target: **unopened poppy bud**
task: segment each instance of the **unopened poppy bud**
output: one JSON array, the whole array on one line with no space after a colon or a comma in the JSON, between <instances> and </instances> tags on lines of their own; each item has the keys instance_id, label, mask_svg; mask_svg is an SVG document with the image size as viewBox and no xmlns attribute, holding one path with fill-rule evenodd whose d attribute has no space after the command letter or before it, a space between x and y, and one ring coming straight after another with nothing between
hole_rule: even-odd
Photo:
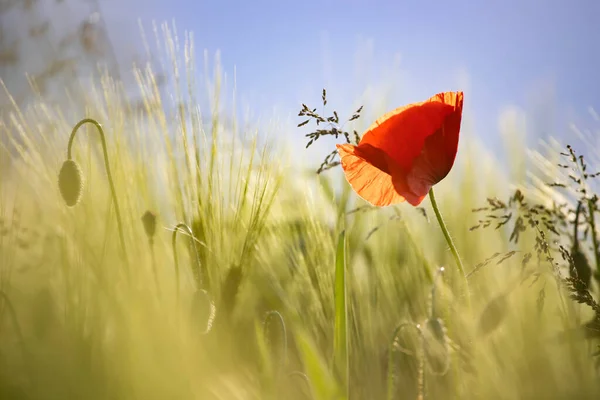
<instances>
[{"instance_id":1,"label":"unopened poppy bud","mask_svg":"<svg viewBox=\"0 0 600 400\"><path fill-rule=\"evenodd\" d=\"M78 164L73 160L66 160L63 164L60 170L58 179L59 189L64 200L67 206L72 207L78 203L80 199L83 187L83 177L82 172Z\"/></svg>"},{"instance_id":2,"label":"unopened poppy bud","mask_svg":"<svg viewBox=\"0 0 600 400\"><path fill-rule=\"evenodd\" d=\"M143 214L142 218L142 222L146 233L149 239L152 240L155 234L156 230L156 214L148 210Z\"/></svg>"}]
</instances>

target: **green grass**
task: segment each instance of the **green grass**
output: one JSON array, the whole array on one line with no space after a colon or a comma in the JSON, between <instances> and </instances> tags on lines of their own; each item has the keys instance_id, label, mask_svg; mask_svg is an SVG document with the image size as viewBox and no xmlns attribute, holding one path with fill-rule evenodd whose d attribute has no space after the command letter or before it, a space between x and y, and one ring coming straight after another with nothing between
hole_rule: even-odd
<instances>
[{"instance_id":1,"label":"green grass","mask_svg":"<svg viewBox=\"0 0 600 400\"><path fill-rule=\"evenodd\" d=\"M521 283L521 261L535 240L529 233L515 246L506 229L468 230L482 217L470 210L486 204L486 197L507 198L516 183L529 198L548 203L557 192L545 192L526 181L502 173L471 131L463 130L456 167L435 189L439 206L468 273L496 252L520 251L498 265L499 257L469 276L472 310L460 295L461 278L427 199L422 204L427 216L407 204L384 209L359 208L366 204L353 194L337 169L318 176L288 161L291 156L275 138L279 126L259 133L250 121L239 121L217 64L212 79L205 83L211 110L199 110L175 92L175 112L162 111L169 100L160 96L150 71L136 71L146 108L134 112L119 83L107 79L76 102L86 106L90 114L66 118L66 111L40 100L29 110L14 109L0 121L2 137L0 199L0 398L13 399L343 399L427 398L436 399L536 399L599 398L600 384L591 354L598 341L584 341L572 334L562 341L556 335L591 318L591 310L570 300L548 272ZM82 127L73 145L73 158L82 168L85 184L80 202L73 209L65 206L58 189L58 172L64 160L70 131L80 118L94 117L104 126L116 194L120 205L128 262L123 262L114 208L102 158L102 150L94 128ZM538 156L522 149L510 152L516 164L530 161L532 171L543 181L554 174L545 164L552 152ZM193 60L187 59L179 74L192 100L196 98ZM141 217L149 209L157 214L157 231L150 247ZM211 331L204 335L210 302L196 294L204 287L217 308ZM192 228L193 238L181 229L173 242L173 229L182 222ZM446 267L432 297L435 270ZM194 273L195 267L203 271L202 287ZM482 323L490 332L480 334ZM439 317L443 326L430 321Z\"/></svg>"}]
</instances>

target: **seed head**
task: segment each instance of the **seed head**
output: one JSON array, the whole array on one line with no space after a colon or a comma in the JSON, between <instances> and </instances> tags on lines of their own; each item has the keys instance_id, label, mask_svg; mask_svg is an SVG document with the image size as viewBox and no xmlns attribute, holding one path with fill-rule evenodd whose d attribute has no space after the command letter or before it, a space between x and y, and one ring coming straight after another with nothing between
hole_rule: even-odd
<instances>
[{"instance_id":1,"label":"seed head","mask_svg":"<svg viewBox=\"0 0 600 400\"><path fill-rule=\"evenodd\" d=\"M193 307L192 309L195 321L200 325L200 334L208 334L212 329L216 314L216 308L208 292L200 288L195 294L193 298Z\"/></svg>"},{"instance_id":2,"label":"seed head","mask_svg":"<svg viewBox=\"0 0 600 400\"><path fill-rule=\"evenodd\" d=\"M156 230L156 214L151 211L147 210L143 215L142 218L142 222L146 233L149 239L152 240L155 234Z\"/></svg>"},{"instance_id":3,"label":"seed head","mask_svg":"<svg viewBox=\"0 0 600 400\"><path fill-rule=\"evenodd\" d=\"M63 164L59 173L58 183L61 194L67 206L72 207L78 203L80 199L83 187L83 177L82 172L78 164L73 160L66 160Z\"/></svg>"},{"instance_id":4,"label":"seed head","mask_svg":"<svg viewBox=\"0 0 600 400\"><path fill-rule=\"evenodd\" d=\"M429 330L434 338L439 342L443 344L447 342L447 335L446 328L444 325L442 320L438 318L431 318L427 320L426 325Z\"/></svg>"},{"instance_id":5,"label":"seed head","mask_svg":"<svg viewBox=\"0 0 600 400\"><path fill-rule=\"evenodd\" d=\"M449 367L449 361L448 346L449 340L447 336L447 331L441 319L437 318L431 318L426 321L423 332L425 340L424 345L424 352L431 372L437 375L445 375Z\"/></svg>"},{"instance_id":6,"label":"seed head","mask_svg":"<svg viewBox=\"0 0 600 400\"><path fill-rule=\"evenodd\" d=\"M479 320L479 331L481 335L486 335L498 328L507 315L509 310L509 305L506 293L502 293L490 301L484 309Z\"/></svg>"},{"instance_id":7,"label":"seed head","mask_svg":"<svg viewBox=\"0 0 600 400\"><path fill-rule=\"evenodd\" d=\"M578 279L585 284L585 286L589 288L591 284L592 272L589 262L585 254L581 250L578 245L572 248L571 254L572 262L571 262L569 271L571 277Z\"/></svg>"},{"instance_id":8,"label":"seed head","mask_svg":"<svg viewBox=\"0 0 600 400\"><path fill-rule=\"evenodd\" d=\"M238 293L242 282L243 276L243 272L241 266L235 265L229 269L227 274L223 283L221 295L221 301L223 308L223 314L230 316L235 306L237 298Z\"/></svg>"}]
</instances>

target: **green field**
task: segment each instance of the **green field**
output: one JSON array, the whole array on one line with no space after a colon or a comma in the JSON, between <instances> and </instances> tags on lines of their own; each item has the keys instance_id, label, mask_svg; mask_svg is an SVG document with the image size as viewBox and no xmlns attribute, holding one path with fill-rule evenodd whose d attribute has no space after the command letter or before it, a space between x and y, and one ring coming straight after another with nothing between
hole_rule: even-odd
<instances>
[{"instance_id":1,"label":"green field","mask_svg":"<svg viewBox=\"0 0 600 400\"><path fill-rule=\"evenodd\" d=\"M282 134L275 123L271 128L238 118L233 92L222 88L218 67L203 93L171 92L180 107L165 107L172 100L161 96L151 70L136 71L144 101L142 109L132 107L121 84L106 78L83 98L69 100L89 110L76 118L41 97L26 111L13 106L0 120L0 343L0 399L600 399L597 331L578 327L600 316L600 307L594 300L600 278L592 277L589 290L569 278L569 252L573 255L573 211L582 197L578 261L584 256L595 273L599 273L593 216L598 212L592 182L582 195L585 182L575 182L582 167L571 163L566 144L548 139L532 150L521 145L518 132L507 138L510 170L504 171L466 123L462 130L457 160L450 174L435 187L441 211L463 261L468 278L470 299L427 197L418 209L407 204L377 209L360 199L347 185L340 167L316 175L319 162L307 166L294 161L320 149L289 146L280 137L303 136L305 126ZM83 189L75 207L67 207L59 190L59 172L66 158L70 132L79 119L95 118L104 128L116 203L107 176L100 136L93 124L84 124L73 141L72 156L83 176ZM378 115L399 105L389 104L377 111L364 104L368 116L352 122L359 133ZM193 62L178 66L183 80L192 88ZM583 146L574 150L593 160L599 150ZM524 224L517 242L512 234L519 217ZM211 108L199 110L194 105L200 96ZM151 218L141 219L148 210L156 215L154 235ZM555 180L567 184L567 188L546 186ZM513 196L518 188L528 204ZM512 208L504 210L494 197ZM588 165L590 175L600 165Z\"/></svg>"}]
</instances>

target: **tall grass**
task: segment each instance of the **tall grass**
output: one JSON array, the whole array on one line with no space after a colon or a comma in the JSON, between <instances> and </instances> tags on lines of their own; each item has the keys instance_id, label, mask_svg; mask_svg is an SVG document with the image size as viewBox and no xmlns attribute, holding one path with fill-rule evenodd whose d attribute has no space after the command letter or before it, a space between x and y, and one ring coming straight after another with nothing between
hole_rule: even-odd
<instances>
[{"instance_id":1,"label":"tall grass","mask_svg":"<svg viewBox=\"0 0 600 400\"><path fill-rule=\"evenodd\" d=\"M422 212L407 205L377 210L368 207L347 188L338 169L317 176L286 162L290 154L247 121L238 122L233 94L224 87L218 59L212 71L205 63L205 99L199 101L192 41L186 41L182 63L177 62L175 34L166 30L166 42L180 90L165 94L159 91L151 69L135 69L145 106L135 111L120 83L106 78L75 101L87 113L75 117L39 98L29 110L14 109L0 121L2 138L0 200L0 398L177 399L313 399L453 398L503 399L598 398L600 386L590 353L593 343L570 335L563 341L555 337L589 319L590 310L571 301L547 273L521 283L521 257L535 239L531 235L515 246L506 229L469 231L481 217L470 210L485 204L487 196L505 198L513 192L509 178L496 168L492 155L478 145L472 132L464 132L456 168L437 187L438 201L464 262L472 292L472 313L455 295L456 271L449 267L433 287L437 269L454 263L428 205ZM121 257L114 206L105 175L101 150L93 131L78 135L72 151L84 174L85 187L80 201L73 209L63 205L57 181L71 127L84 117L94 117L104 126L116 192L120 203L128 262ZM193 271L199 267L205 274L204 287L217 308L214 323L206 334L206 313L194 299L199 287ZM532 178L520 186L524 193L549 204L556 191L548 191ZM555 165L549 153L531 154L523 148L512 150L512 158L534 161L534 166ZM142 217L150 209L156 216L157 227L150 249ZM190 226L189 239L172 241L172 234L180 223ZM477 266L494 254L512 250L522 252L498 264L499 259ZM419 329L396 329L402 323ZM541 183L547 178L532 168ZM181 269L176 274L174 254ZM480 334L481 323L490 328Z\"/></svg>"}]
</instances>

